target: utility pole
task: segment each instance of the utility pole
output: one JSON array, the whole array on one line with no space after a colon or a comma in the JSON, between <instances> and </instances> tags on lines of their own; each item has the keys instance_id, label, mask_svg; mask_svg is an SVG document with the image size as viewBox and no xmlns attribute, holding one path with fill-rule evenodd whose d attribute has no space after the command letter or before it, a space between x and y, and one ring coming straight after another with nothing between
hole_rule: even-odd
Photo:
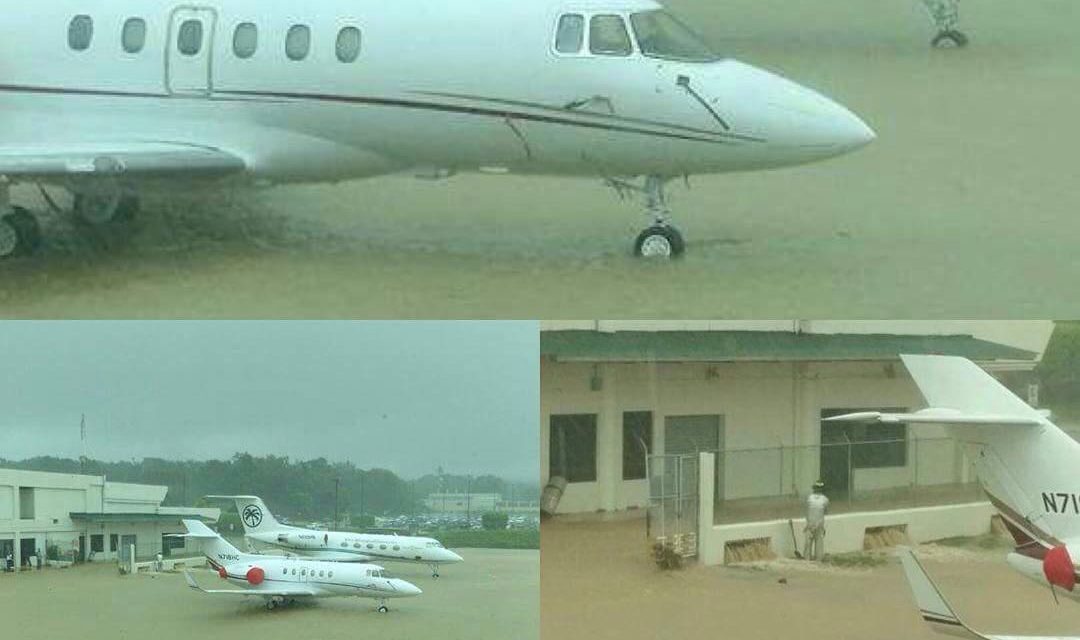
<instances>
[{"instance_id":1,"label":"utility pole","mask_svg":"<svg viewBox=\"0 0 1080 640\"><path fill-rule=\"evenodd\" d=\"M362 470L359 475L360 483L360 510L361 520L364 521L365 507L365 474Z\"/></svg>"},{"instance_id":2,"label":"utility pole","mask_svg":"<svg viewBox=\"0 0 1080 640\"><path fill-rule=\"evenodd\" d=\"M334 521L333 528L335 531L338 527L338 512L339 498L338 500L339 493L340 477L335 477L335 493L334 516Z\"/></svg>"},{"instance_id":3,"label":"utility pole","mask_svg":"<svg viewBox=\"0 0 1080 640\"><path fill-rule=\"evenodd\" d=\"M471 526L471 475L466 475L466 504L467 516L466 521L469 526Z\"/></svg>"}]
</instances>

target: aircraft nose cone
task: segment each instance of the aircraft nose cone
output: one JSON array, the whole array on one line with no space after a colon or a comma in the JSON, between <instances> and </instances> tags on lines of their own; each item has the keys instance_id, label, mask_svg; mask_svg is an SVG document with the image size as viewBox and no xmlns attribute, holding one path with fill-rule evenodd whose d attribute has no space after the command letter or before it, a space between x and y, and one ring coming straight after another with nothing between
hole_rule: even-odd
<instances>
[{"instance_id":1,"label":"aircraft nose cone","mask_svg":"<svg viewBox=\"0 0 1080 640\"><path fill-rule=\"evenodd\" d=\"M406 596L414 596L422 594L422 590L413 584L406 581L400 581L396 588Z\"/></svg>"},{"instance_id":2,"label":"aircraft nose cone","mask_svg":"<svg viewBox=\"0 0 1080 640\"><path fill-rule=\"evenodd\" d=\"M455 552L446 549L447 558L449 562L456 563L463 562L463 558Z\"/></svg>"},{"instance_id":3,"label":"aircraft nose cone","mask_svg":"<svg viewBox=\"0 0 1080 640\"><path fill-rule=\"evenodd\" d=\"M824 126L829 130L823 134L823 138L829 139L837 147L846 151L853 151L867 145L876 139L876 133L866 122L846 108L834 102L834 108L831 113L823 118L828 122Z\"/></svg>"}]
</instances>

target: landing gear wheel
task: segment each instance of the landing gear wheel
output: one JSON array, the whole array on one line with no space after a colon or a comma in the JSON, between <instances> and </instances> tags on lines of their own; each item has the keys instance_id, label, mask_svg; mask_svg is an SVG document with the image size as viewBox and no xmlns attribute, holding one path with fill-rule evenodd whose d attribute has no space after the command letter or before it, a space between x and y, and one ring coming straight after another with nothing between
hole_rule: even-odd
<instances>
[{"instance_id":1,"label":"landing gear wheel","mask_svg":"<svg viewBox=\"0 0 1080 640\"><path fill-rule=\"evenodd\" d=\"M139 200L137 196L126 194L120 189L76 193L74 197L73 211L80 219L93 225L103 225L113 223L121 223L133 220L139 209Z\"/></svg>"},{"instance_id":2,"label":"landing gear wheel","mask_svg":"<svg viewBox=\"0 0 1080 640\"><path fill-rule=\"evenodd\" d=\"M685 243L679 231L670 225L654 225L641 232L635 241L634 250L635 256L649 258L677 258L685 252Z\"/></svg>"},{"instance_id":3,"label":"landing gear wheel","mask_svg":"<svg viewBox=\"0 0 1080 640\"><path fill-rule=\"evenodd\" d=\"M377 610L380 613L387 613L389 610L387 606L385 605L380 605Z\"/></svg>"},{"instance_id":4,"label":"landing gear wheel","mask_svg":"<svg viewBox=\"0 0 1080 640\"><path fill-rule=\"evenodd\" d=\"M12 212L0 218L0 259L32 254L40 247L42 236L38 221L29 211L21 207L12 207Z\"/></svg>"},{"instance_id":5,"label":"landing gear wheel","mask_svg":"<svg viewBox=\"0 0 1080 640\"><path fill-rule=\"evenodd\" d=\"M266 602L266 607L268 611L271 611L275 609L278 605L276 601L272 599L271 599Z\"/></svg>"},{"instance_id":6,"label":"landing gear wheel","mask_svg":"<svg viewBox=\"0 0 1080 640\"><path fill-rule=\"evenodd\" d=\"M968 38L964 33L958 30L951 29L939 32L931 41L931 45L936 48L955 47L960 48L965 47L968 43Z\"/></svg>"}]
</instances>

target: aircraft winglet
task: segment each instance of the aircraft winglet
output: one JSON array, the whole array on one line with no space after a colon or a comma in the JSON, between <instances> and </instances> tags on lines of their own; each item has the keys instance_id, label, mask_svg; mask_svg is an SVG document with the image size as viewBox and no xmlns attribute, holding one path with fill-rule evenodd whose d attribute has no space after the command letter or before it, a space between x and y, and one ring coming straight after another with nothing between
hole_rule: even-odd
<instances>
[{"instance_id":1,"label":"aircraft winglet","mask_svg":"<svg viewBox=\"0 0 1080 640\"><path fill-rule=\"evenodd\" d=\"M985 640L987 637L971 629L958 617L915 557L911 549L902 546L898 552L906 578L922 617L930 625L933 630L940 633L968 638Z\"/></svg>"},{"instance_id":2,"label":"aircraft winglet","mask_svg":"<svg viewBox=\"0 0 1080 640\"><path fill-rule=\"evenodd\" d=\"M195 579L189 571L184 571L185 580L190 588L201 591L204 591L198 584Z\"/></svg>"}]
</instances>

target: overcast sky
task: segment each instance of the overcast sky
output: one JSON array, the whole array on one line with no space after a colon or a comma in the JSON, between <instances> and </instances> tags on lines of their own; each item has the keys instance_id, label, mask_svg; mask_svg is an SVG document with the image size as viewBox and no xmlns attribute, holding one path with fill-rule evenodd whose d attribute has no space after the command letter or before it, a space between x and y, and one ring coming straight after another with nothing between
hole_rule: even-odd
<instances>
[{"instance_id":1,"label":"overcast sky","mask_svg":"<svg viewBox=\"0 0 1080 640\"><path fill-rule=\"evenodd\" d=\"M448 473L492 473L524 481L538 478L539 363L538 324L527 322L4 322L0 323L0 435L0 457L14 459L38 455L80 456L79 415L86 413L88 456L106 460L152 457L205 459L230 457L236 451L353 462L363 468L380 466L412 479L443 466Z\"/></svg>"}]
</instances>

